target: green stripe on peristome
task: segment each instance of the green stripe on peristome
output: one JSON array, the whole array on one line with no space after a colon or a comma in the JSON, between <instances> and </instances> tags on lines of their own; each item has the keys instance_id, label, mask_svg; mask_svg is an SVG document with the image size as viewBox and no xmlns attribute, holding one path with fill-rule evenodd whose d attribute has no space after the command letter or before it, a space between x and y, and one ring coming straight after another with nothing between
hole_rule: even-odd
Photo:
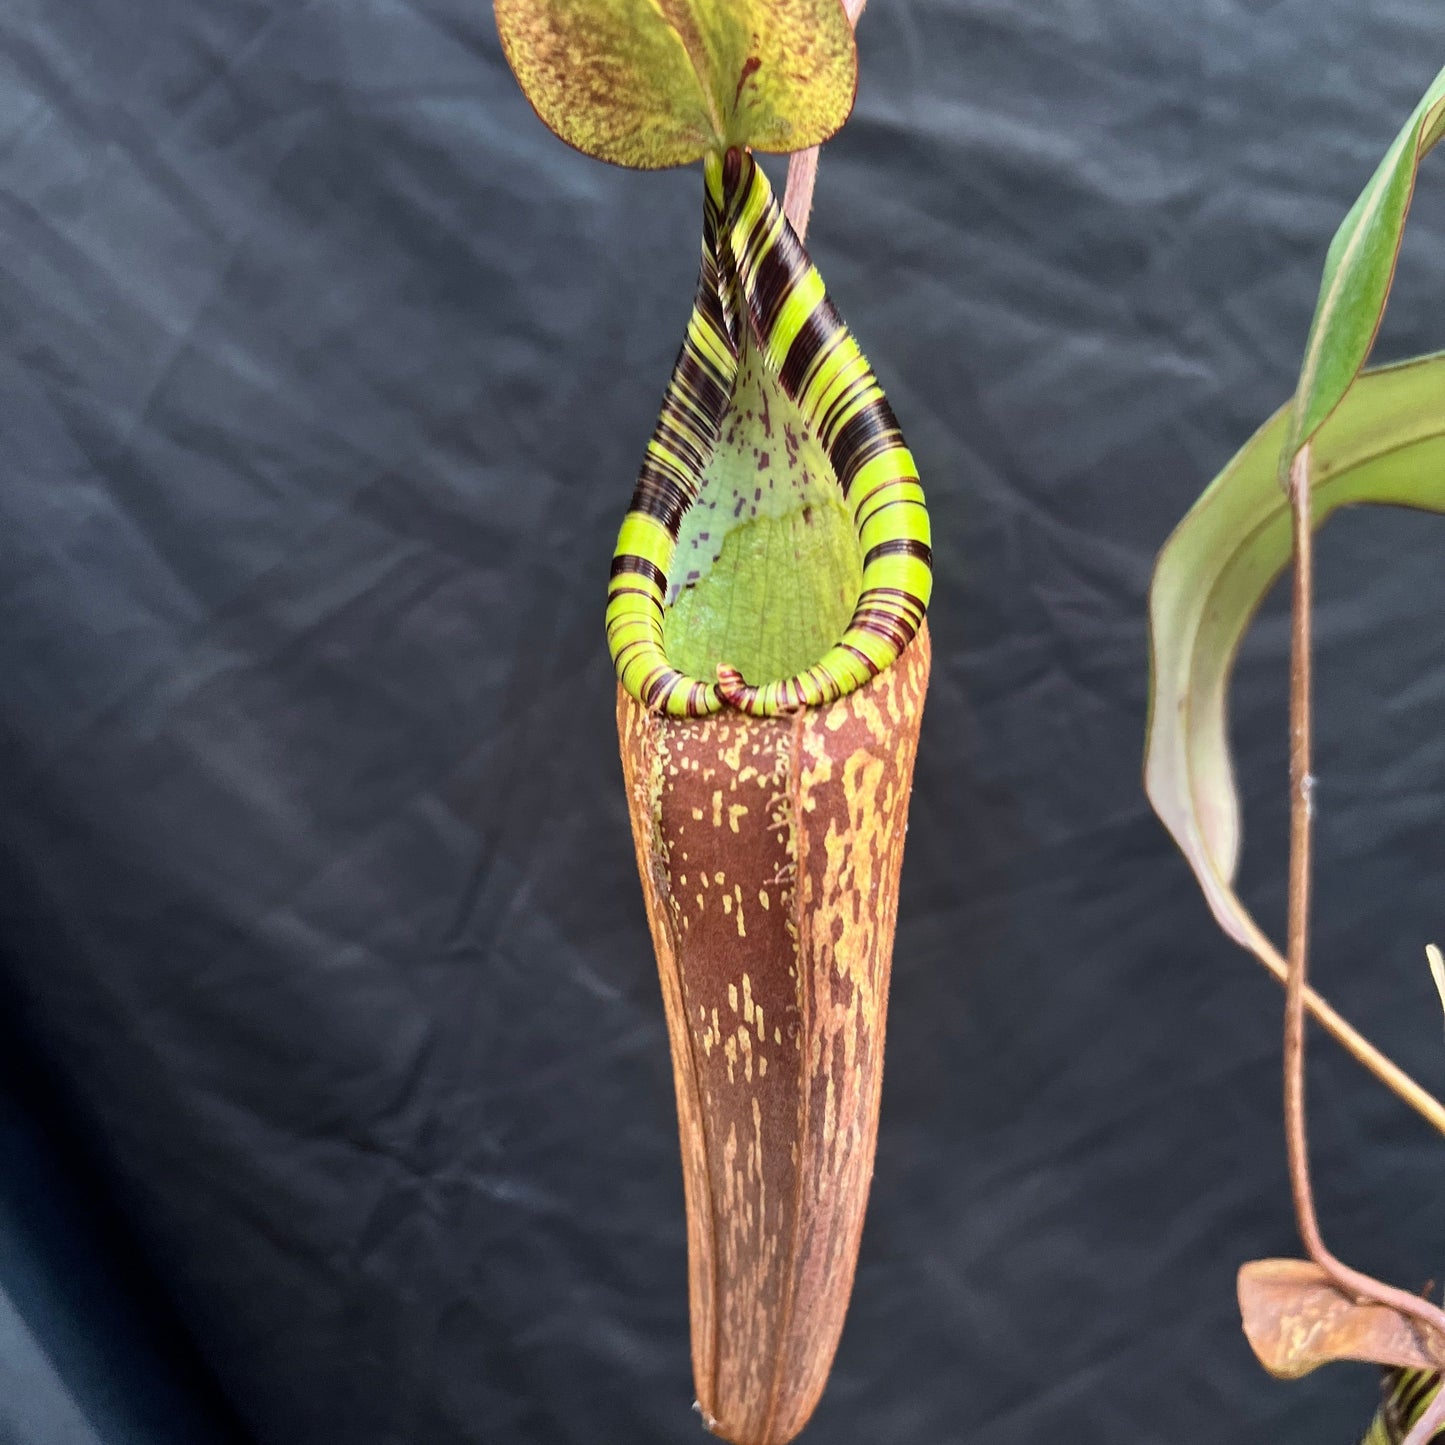
<instances>
[{"instance_id":1,"label":"green stripe on peristome","mask_svg":"<svg viewBox=\"0 0 1445 1445\"><path fill-rule=\"evenodd\" d=\"M1360 1445L1401 1445L1439 1391L1441 1378L1438 1372L1420 1369L1386 1368L1382 1377L1382 1404ZM1432 1438L1437 1441L1445 1438L1445 1430L1440 1430Z\"/></svg>"},{"instance_id":2,"label":"green stripe on peristome","mask_svg":"<svg viewBox=\"0 0 1445 1445\"><path fill-rule=\"evenodd\" d=\"M894 663L921 625L932 589L929 520L914 463L874 374L830 302L820 279L751 157L734 152L707 162L702 271L694 311L618 544L608 605L608 641L623 687L647 706L676 715L700 716L730 705L759 717L833 701Z\"/></svg>"}]
</instances>

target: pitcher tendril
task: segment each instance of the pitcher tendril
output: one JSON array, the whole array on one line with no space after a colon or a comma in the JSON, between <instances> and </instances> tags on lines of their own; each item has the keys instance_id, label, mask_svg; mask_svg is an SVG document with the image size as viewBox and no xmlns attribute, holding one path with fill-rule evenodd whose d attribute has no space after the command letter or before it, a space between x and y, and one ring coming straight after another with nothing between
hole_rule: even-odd
<instances>
[{"instance_id":1,"label":"pitcher tendril","mask_svg":"<svg viewBox=\"0 0 1445 1445\"><path fill-rule=\"evenodd\" d=\"M608 645L623 688L648 708L677 716L704 716L729 706L760 718L832 701L861 686L893 663L915 636L926 612L932 584L929 518L916 467L875 375L835 309L820 278L750 153L734 150L706 161L702 265L694 309L614 554L607 612ZM826 453L849 513L861 559L862 585L844 634L814 664L790 676L751 683L728 662L718 666L716 680L690 675L669 660L663 636L675 550L684 515L696 499L737 385L742 351L752 345Z\"/></svg>"}]
</instances>

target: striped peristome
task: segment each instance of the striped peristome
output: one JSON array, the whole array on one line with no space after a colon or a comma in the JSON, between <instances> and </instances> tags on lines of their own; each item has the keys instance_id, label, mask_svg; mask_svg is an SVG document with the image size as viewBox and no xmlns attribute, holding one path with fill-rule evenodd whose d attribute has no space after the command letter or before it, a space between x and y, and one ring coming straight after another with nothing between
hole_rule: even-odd
<instances>
[{"instance_id":1,"label":"striped peristome","mask_svg":"<svg viewBox=\"0 0 1445 1445\"><path fill-rule=\"evenodd\" d=\"M1401 1445L1439 1391L1441 1380L1440 1372L1419 1368L1389 1368L1384 1371L1382 1388L1383 1402L1361 1445ZM1439 1431L1432 1438L1440 1441L1445 1431Z\"/></svg>"},{"instance_id":2,"label":"striped peristome","mask_svg":"<svg viewBox=\"0 0 1445 1445\"><path fill-rule=\"evenodd\" d=\"M874 373L828 297L820 278L751 155L734 150L706 161L702 263L694 309L614 554L607 610L608 644L623 688L646 707L675 716L704 716L729 706L759 718L831 702L867 682L898 658L922 625L932 586L929 518L915 465ZM669 575L683 514L696 499L734 391L745 330L829 458L854 526L862 560L862 589L843 635L816 663L794 676L749 684L733 666L720 665L716 681L687 675L670 664L662 639Z\"/></svg>"}]
</instances>

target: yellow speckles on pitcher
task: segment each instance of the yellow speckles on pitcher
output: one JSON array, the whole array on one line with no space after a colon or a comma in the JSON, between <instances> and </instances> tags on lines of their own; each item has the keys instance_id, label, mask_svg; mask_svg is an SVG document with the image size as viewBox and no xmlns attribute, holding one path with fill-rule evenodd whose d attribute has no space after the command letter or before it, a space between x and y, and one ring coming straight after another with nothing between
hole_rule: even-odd
<instances>
[{"instance_id":1,"label":"yellow speckles on pitcher","mask_svg":"<svg viewBox=\"0 0 1445 1445\"><path fill-rule=\"evenodd\" d=\"M669 1024L686 1186L694 1372L698 1400L719 1434L742 1445L782 1445L803 1427L826 1381L851 1289L875 1148L889 973L909 792L930 659L925 627L899 660L862 688L824 707L763 719L728 711L701 718L663 718L619 691L618 720L634 838Z\"/></svg>"}]
</instances>

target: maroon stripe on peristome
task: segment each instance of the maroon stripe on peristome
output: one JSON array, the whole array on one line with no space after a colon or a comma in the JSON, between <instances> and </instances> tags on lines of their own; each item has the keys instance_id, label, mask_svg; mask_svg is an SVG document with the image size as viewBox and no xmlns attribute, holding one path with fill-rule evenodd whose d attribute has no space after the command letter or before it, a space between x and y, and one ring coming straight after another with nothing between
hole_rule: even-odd
<instances>
[{"instance_id":1,"label":"maroon stripe on peristome","mask_svg":"<svg viewBox=\"0 0 1445 1445\"><path fill-rule=\"evenodd\" d=\"M887 556L906 555L917 557L931 568L932 562L931 549L928 544L908 538L883 541L869 549L863 560L864 571L875 561Z\"/></svg>"},{"instance_id":2,"label":"maroon stripe on peristome","mask_svg":"<svg viewBox=\"0 0 1445 1445\"><path fill-rule=\"evenodd\" d=\"M645 598L656 606L660 612L664 610L662 601L656 593L640 587L611 587L608 593L609 602L616 597L628 595L637 595Z\"/></svg>"},{"instance_id":3,"label":"maroon stripe on peristome","mask_svg":"<svg viewBox=\"0 0 1445 1445\"><path fill-rule=\"evenodd\" d=\"M825 296L802 325L790 346L779 373L779 380L786 394L796 401L808 372L821 354L836 344L844 329L835 310Z\"/></svg>"},{"instance_id":4,"label":"maroon stripe on peristome","mask_svg":"<svg viewBox=\"0 0 1445 1445\"><path fill-rule=\"evenodd\" d=\"M917 631L890 614L873 611L859 611L850 621L850 630L856 628L870 633L881 638L900 653L912 639Z\"/></svg>"},{"instance_id":5,"label":"maroon stripe on peristome","mask_svg":"<svg viewBox=\"0 0 1445 1445\"><path fill-rule=\"evenodd\" d=\"M856 656L866 667L870 675L876 675L879 670L878 665L869 657L858 648L843 640L839 646Z\"/></svg>"},{"instance_id":6,"label":"maroon stripe on peristome","mask_svg":"<svg viewBox=\"0 0 1445 1445\"><path fill-rule=\"evenodd\" d=\"M753 256L754 286L750 300L755 324L763 338L771 336L782 304L804 274L807 264L804 253L789 225L784 221L776 242ZM759 219L755 232L760 232L768 223L768 216L765 212Z\"/></svg>"},{"instance_id":7,"label":"maroon stripe on peristome","mask_svg":"<svg viewBox=\"0 0 1445 1445\"><path fill-rule=\"evenodd\" d=\"M901 444L901 431L885 397L880 393L874 401L866 405L840 428L829 448L834 467L845 490L857 472L868 461Z\"/></svg>"},{"instance_id":8,"label":"maroon stripe on peristome","mask_svg":"<svg viewBox=\"0 0 1445 1445\"><path fill-rule=\"evenodd\" d=\"M667 588L667 578L660 568L648 559L636 554L621 554L614 558L609 575L614 578L629 572L638 574L647 578L663 589Z\"/></svg>"}]
</instances>

